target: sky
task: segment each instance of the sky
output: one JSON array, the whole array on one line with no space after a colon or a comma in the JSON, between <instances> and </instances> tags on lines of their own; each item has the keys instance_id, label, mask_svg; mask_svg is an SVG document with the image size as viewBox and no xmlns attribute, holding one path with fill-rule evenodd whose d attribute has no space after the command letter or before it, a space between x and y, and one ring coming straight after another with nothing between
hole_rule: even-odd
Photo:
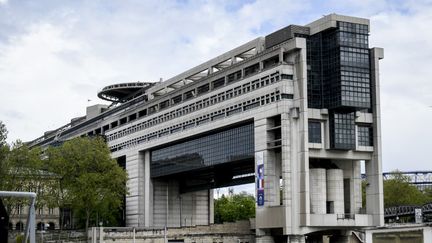
<instances>
[{"instance_id":1,"label":"sky","mask_svg":"<svg viewBox=\"0 0 432 243\"><path fill-rule=\"evenodd\" d=\"M401 1L363 0L331 0L323 1L301 0L192 1L186 0L171 1L97 0L88 1L76 0L67 1L47 0L30 1L20 0L0 0L0 120L5 123L9 131L8 142L20 139L27 142L43 135L44 131L55 129L68 123L71 118L85 115L85 107L103 102L97 98L97 92L106 85L124 82L165 80L257 37L266 35L290 24L305 25L327 14L334 13L362 17L371 19L370 47L384 47L386 56L380 63L381 82L383 170L432 170L432 160L429 153L432 146L432 0Z\"/></svg>"}]
</instances>

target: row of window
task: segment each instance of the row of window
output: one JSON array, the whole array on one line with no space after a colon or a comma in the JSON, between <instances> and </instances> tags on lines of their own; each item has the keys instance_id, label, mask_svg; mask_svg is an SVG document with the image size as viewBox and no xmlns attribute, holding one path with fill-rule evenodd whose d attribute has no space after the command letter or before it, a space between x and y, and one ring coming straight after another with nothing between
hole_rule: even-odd
<instances>
[{"instance_id":1,"label":"row of window","mask_svg":"<svg viewBox=\"0 0 432 243\"><path fill-rule=\"evenodd\" d=\"M365 72L361 72L347 71L341 71L341 73L342 77L346 76L347 77L355 77L369 79L370 77L369 72L366 70Z\"/></svg>"},{"instance_id":2,"label":"row of window","mask_svg":"<svg viewBox=\"0 0 432 243\"><path fill-rule=\"evenodd\" d=\"M344 65L364 66L367 67L369 66L369 55L367 54L355 53L347 52L343 52L342 50L341 55L341 64Z\"/></svg>"},{"instance_id":3,"label":"row of window","mask_svg":"<svg viewBox=\"0 0 432 243\"><path fill-rule=\"evenodd\" d=\"M349 32L356 33L367 34L369 33L369 29L368 25L359 24L355 23L346 22L338 21L337 24L339 30Z\"/></svg>"},{"instance_id":4,"label":"row of window","mask_svg":"<svg viewBox=\"0 0 432 243\"><path fill-rule=\"evenodd\" d=\"M351 143L351 137L355 136L355 132L352 128L352 125L343 122L344 120L337 118L339 123L338 127L338 131L335 135L335 142L340 143ZM359 146L373 146L373 131L371 125L357 125L357 141ZM308 124L308 138L309 143L322 143L321 121L310 120Z\"/></svg>"},{"instance_id":5,"label":"row of window","mask_svg":"<svg viewBox=\"0 0 432 243\"><path fill-rule=\"evenodd\" d=\"M346 52L354 53L369 54L369 49L363 48L358 48L352 47L342 46L341 45L340 50Z\"/></svg>"},{"instance_id":6,"label":"row of window","mask_svg":"<svg viewBox=\"0 0 432 243\"><path fill-rule=\"evenodd\" d=\"M186 130L190 128L194 127L213 121L252 109L256 107L261 106L278 101L283 97L278 89L277 91L237 104L219 110L184 122L183 123L168 127L145 135L117 144L110 146L111 152L119 151L120 150L131 147L171 134ZM291 96L283 96L286 97L293 97Z\"/></svg>"},{"instance_id":7,"label":"row of window","mask_svg":"<svg viewBox=\"0 0 432 243\"><path fill-rule=\"evenodd\" d=\"M215 95L205 99L203 99L189 105L181 107L175 110L161 115L126 128L114 133L107 136L107 141L112 141L119 138L142 130L163 122L168 121L173 119L190 113L210 106L224 101L255 90L269 85L279 81L282 79L288 79L292 80L292 75L280 74L276 72L261 78L219 93Z\"/></svg>"},{"instance_id":8,"label":"row of window","mask_svg":"<svg viewBox=\"0 0 432 243\"><path fill-rule=\"evenodd\" d=\"M28 214L28 209L26 206L27 211L25 211L23 206L17 206L16 211L17 209L17 214L19 215L24 214ZM36 214L40 215L44 214L44 211L47 211L41 208L36 208ZM54 208L48 208L48 215L53 215L54 213Z\"/></svg>"},{"instance_id":9,"label":"row of window","mask_svg":"<svg viewBox=\"0 0 432 243\"><path fill-rule=\"evenodd\" d=\"M356 33L344 32L342 31L338 33L338 37L339 45L344 46L360 47L364 47L367 48L368 46L368 35Z\"/></svg>"}]
</instances>

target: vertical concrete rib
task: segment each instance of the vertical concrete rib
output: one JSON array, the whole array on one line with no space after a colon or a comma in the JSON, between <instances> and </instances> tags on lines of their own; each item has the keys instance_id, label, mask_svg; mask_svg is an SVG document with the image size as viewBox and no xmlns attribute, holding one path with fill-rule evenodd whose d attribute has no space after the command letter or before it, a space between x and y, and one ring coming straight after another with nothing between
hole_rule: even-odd
<instances>
[{"instance_id":1,"label":"vertical concrete rib","mask_svg":"<svg viewBox=\"0 0 432 243\"><path fill-rule=\"evenodd\" d=\"M129 195L126 196L126 224L129 226L139 226L144 225L144 154L137 152L126 155L126 170L128 174L128 179L127 184L129 192Z\"/></svg>"},{"instance_id":2,"label":"vertical concrete rib","mask_svg":"<svg viewBox=\"0 0 432 243\"><path fill-rule=\"evenodd\" d=\"M309 225L310 219L309 215L310 213L309 184L309 159L308 136L308 114L307 91L307 71L306 40L303 38L296 38L296 47L300 48L295 56L294 63L295 63L294 94L299 94L293 98L299 109L298 130L299 140L297 141L299 147L298 156L300 180L300 224L304 226Z\"/></svg>"},{"instance_id":3,"label":"vertical concrete rib","mask_svg":"<svg viewBox=\"0 0 432 243\"><path fill-rule=\"evenodd\" d=\"M281 114L281 134L282 140L281 159L282 181L282 203L285 208L285 215L291 215L293 197L291 188L292 184L292 174L293 174L291 166L292 162L291 153L291 126L290 117L289 113L285 112ZM285 227L285 231L289 230L291 226L291 217L286 217Z\"/></svg>"},{"instance_id":4,"label":"vertical concrete rib","mask_svg":"<svg viewBox=\"0 0 432 243\"><path fill-rule=\"evenodd\" d=\"M144 152L144 186L144 206L144 221L143 225L139 225L142 226L149 227L154 224L153 223L153 187L152 180L150 176L150 150L149 152L148 150Z\"/></svg>"},{"instance_id":5,"label":"vertical concrete rib","mask_svg":"<svg viewBox=\"0 0 432 243\"><path fill-rule=\"evenodd\" d=\"M374 150L371 161L366 161L366 172L368 185L366 188L366 209L368 214L373 214L374 220L374 225L384 225L384 211L383 194L382 169L381 138L381 127L380 104L380 92L379 69L379 60L384 58L384 53L382 48L373 48L370 50L371 66L372 98L373 121Z\"/></svg>"}]
</instances>

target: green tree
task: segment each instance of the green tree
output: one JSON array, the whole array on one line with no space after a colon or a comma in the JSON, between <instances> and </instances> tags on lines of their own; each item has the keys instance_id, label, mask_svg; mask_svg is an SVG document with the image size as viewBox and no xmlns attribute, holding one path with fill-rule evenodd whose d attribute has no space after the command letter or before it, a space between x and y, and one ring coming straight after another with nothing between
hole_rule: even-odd
<instances>
[{"instance_id":1,"label":"green tree","mask_svg":"<svg viewBox=\"0 0 432 243\"><path fill-rule=\"evenodd\" d=\"M214 220L215 218L215 223L232 222L239 220L246 220L255 217L255 199L252 195L242 192L243 193L226 196L223 195L221 198L215 200L214 205L215 215Z\"/></svg>"},{"instance_id":2,"label":"green tree","mask_svg":"<svg viewBox=\"0 0 432 243\"><path fill-rule=\"evenodd\" d=\"M4 146L6 145L6 141L8 132L6 127L4 123L1 120L0 123L0 146Z\"/></svg>"},{"instance_id":3,"label":"green tree","mask_svg":"<svg viewBox=\"0 0 432 243\"><path fill-rule=\"evenodd\" d=\"M39 148L30 149L27 145L18 140L14 143L11 146L2 160L1 184L0 189L8 191L25 191L37 193L36 207L42 208L46 206L48 202L47 194L47 188L51 186L49 185L55 178L46 171L44 169L44 164L41 158L41 152ZM5 201L6 208L10 216L16 215L18 207L28 203L26 199L16 198L6 198Z\"/></svg>"},{"instance_id":4,"label":"green tree","mask_svg":"<svg viewBox=\"0 0 432 243\"><path fill-rule=\"evenodd\" d=\"M5 176L8 170L7 162L6 161L7 155L9 151L9 147L6 142L6 140L8 132L5 125L4 125L2 121L0 121L0 189L4 190L4 184L6 179Z\"/></svg>"},{"instance_id":5,"label":"green tree","mask_svg":"<svg viewBox=\"0 0 432 243\"><path fill-rule=\"evenodd\" d=\"M396 173L389 179L384 180L383 184L384 190L384 206L387 207L405 205L421 205L427 202L428 198L426 194L422 192L416 187L410 184L409 183L409 177L405 176L400 173Z\"/></svg>"},{"instance_id":6,"label":"green tree","mask_svg":"<svg viewBox=\"0 0 432 243\"><path fill-rule=\"evenodd\" d=\"M108 217L117 211L122 205L123 196L127 193L126 183L127 179L127 173L118 165L116 161L110 157L110 152L105 142L101 137L96 138L77 138L67 141L60 146L56 147L52 147L47 150L48 163L53 173L59 177L59 182L54 192L54 201L61 207L70 204L78 216L83 216L86 232L89 226L90 220L97 215L104 215Z\"/></svg>"}]
</instances>

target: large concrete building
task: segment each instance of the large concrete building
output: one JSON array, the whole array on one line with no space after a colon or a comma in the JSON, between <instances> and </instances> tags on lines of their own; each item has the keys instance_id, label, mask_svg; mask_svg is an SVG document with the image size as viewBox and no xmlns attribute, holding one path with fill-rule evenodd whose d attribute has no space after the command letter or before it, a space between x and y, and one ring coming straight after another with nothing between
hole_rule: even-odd
<instances>
[{"instance_id":1,"label":"large concrete building","mask_svg":"<svg viewBox=\"0 0 432 243\"><path fill-rule=\"evenodd\" d=\"M104 135L115 159L125 167L129 175L128 185L130 192L126 198L126 226L166 226L170 227L213 224L213 188L255 182L257 201L255 228L258 242L320 242L323 235L331 235L332 242L348 242L348 231L384 224L381 155L379 60L383 58L383 48L368 48L369 23L367 19L330 14L305 26L291 25L266 36L257 38L163 82L153 83L129 83L107 86L98 95L117 104L110 107L95 106L87 109L87 116L73 119L70 123L35 140L30 144L44 146L79 136ZM362 207L361 174L362 162L366 173L366 206Z\"/></svg>"}]
</instances>

